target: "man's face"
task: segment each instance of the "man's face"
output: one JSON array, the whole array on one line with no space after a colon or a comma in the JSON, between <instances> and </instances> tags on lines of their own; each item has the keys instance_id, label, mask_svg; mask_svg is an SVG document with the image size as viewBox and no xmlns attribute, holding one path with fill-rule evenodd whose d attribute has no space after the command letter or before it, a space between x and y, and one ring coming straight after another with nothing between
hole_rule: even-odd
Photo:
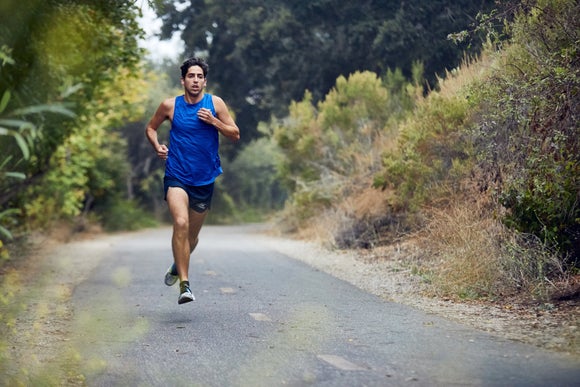
<instances>
[{"instance_id":1,"label":"man's face","mask_svg":"<svg viewBox=\"0 0 580 387\"><path fill-rule=\"evenodd\" d=\"M181 81L185 89L190 93L194 94L198 94L202 91L206 84L206 79L203 72L202 68L198 66L191 66L188 70L186 75Z\"/></svg>"}]
</instances>

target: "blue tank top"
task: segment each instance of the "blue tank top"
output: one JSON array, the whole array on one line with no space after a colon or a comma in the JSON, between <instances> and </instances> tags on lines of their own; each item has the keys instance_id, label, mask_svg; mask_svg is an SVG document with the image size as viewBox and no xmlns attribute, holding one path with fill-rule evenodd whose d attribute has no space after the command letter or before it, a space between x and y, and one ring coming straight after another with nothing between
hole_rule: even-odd
<instances>
[{"instance_id":1,"label":"blue tank top","mask_svg":"<svg viewBox=\"0 0 580 387\"><path fill-rule=\"evenodd\" d=\"M198 186L210 184L223 172L221 166L218 150L219 146L219 134L215 127L200 120L197 116L198 110L203 107L211 110L212 114L216 115L211 94L206 93L201 101L195 104L190 104L186 102L183 95L176 97L173 118L170 131L169 152L166 164L165 175L176 179L187 185Z\"/></svg>"}]
</instances>

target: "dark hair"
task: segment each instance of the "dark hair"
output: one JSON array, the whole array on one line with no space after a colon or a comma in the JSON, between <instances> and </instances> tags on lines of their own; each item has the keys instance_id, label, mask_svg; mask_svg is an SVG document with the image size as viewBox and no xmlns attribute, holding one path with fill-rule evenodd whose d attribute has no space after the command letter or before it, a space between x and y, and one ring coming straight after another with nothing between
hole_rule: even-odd
<instances>
[{"instance_id":1,"label":"dark hair","mask_svg":"<svg viewBox=\"0 0 580 387\"><path fill-rule=\"evenodd\" d=\"M185 78L190 67L195 66L199 66L202 70L205 78L206 77L209 70L209 67L205 60L201 58L191 57L184 61L180 68L181 70L181 78Z\"/></svg>"}]
</instances>

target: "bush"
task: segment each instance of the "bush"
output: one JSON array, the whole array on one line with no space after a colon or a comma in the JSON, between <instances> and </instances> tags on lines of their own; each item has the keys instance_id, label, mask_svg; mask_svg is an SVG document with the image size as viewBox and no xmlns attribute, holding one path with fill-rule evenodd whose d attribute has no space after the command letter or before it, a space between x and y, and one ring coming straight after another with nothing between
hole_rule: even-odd
<instances>
[{"instance_id":1,"label":"bush","mask_svg":"<svg viewBox=\"0 0 580 387\"><path fill-rule=\"evenodd\" d=\"M400 126L399 145L396 151L386 153L383 158L384 172L375 178L375 186L392 187L396 189L394 204L398 207L412 212L429 202L435 202L448 195L450 190L457 188L460 180L470 169L470 140L466 134L466 127L470 122L468 118L468 101L460 97L445 97L434 93L419 104L413 116Z\"/></svg>"},{"instance_id":2,"label":"bush","mask_svg":"<svg viewBox=\"0 0 580 387\"><path fill-rule=\"evenodd\" d=\"M340 197L361 188L358 184L365 184L367 178L379 170L381 155L385 148L391 145L394 135L392 129L392 121L403 116L402 110L410 106L409 95L405 98L392 92L402 93L405 88L396 73L387 73L386 84L375 74L370 72L357 72L346 78L341 76L336 80L336 85L316 107L312 105L310 93L306 93L303 101L291 103L290 116L283 120L273 122L273 136L284 156L278 167L278 172L291 194L287 204L285 214L295 217L294 221L299 224L327 209ZM393 98L400 99L400 103L393 103Z\"/></svg>"},{"instance_id":3,"label":"bush","mask_svg":"<svg viewBox=\"0 0 580 387\"><path fill-rule=\"evenodd\" d=\"M248 143L232 162L224 166L225 173L223 177L223 185L235 204L237 210L244 213L243 218L254 221L259 217L280 209L287 197L287 193L277 176L277 167L282 157L282 153L271 137L263 137Z\"/></svg>"},{"instance_id":4,"label":"bush","mask_svg":"<svg viewBox=\"0 0 580 387\"><path fill-rule=\"evenodd\" d=\"M106 231L114 231L137 230L149 227L154 227L158 225L157 221L153 219L149 212L142 210L134 201L121 199L113 199L101 210L100 221Z\"/></svg>"},{"instance_id":5,"label":"bush","mask_svg":"<svg viewBox=\"0 0 580 387\"><path fill-rule=\"evenodd\" d=\"M480 108L476 145L481 169L487 177L482 183L482 187L493 187L499 204L508 210L504 218L505 224L521 232L535 235L542 241L578 258L580 254L580 130L578 119L580 112L580 21L577 16L580 11L580 2L569 0L526 2L530 13L519 13L511 27L512 41L498 57L499 68L480 84L473 86L472 96Z\"/></svg>"}]
</instances>

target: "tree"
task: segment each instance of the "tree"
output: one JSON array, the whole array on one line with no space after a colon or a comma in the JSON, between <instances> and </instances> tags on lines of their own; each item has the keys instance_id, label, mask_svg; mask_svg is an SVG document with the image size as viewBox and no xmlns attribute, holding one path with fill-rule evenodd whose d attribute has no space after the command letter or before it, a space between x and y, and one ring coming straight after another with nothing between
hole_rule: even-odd
<instances>
[{"instance_id":1,"label":"tree","mask_svg":"<svg viewBox=\"0 0 580 387\"><path fill-rule=\"evenodd\" d=\"M11 98L4 107L7 112L19 112L22 119L30 123L29 128L34 128L34 136L27 135L29 156L21 157L22 146L15 148L13 139L0 141L0 166L22 177L18 185L0 181L0 209L15 208L24 209L24 192L27 192L26 203L30 204L38 200L46 199L55 188L49 184L62 184L60 180L50 180L62 166L56 161L62 157L67 161L80 155L70 153L76 149L80 154L84 149L74 147L80 145L79 138L98 144L102 139L94 134L98 133L104 138L113 121L109 118L111 109L117 109L116 114L124 116L131 110L130 103L118 93L110 98L102 98L108 88L123 76L130 77L137 68L142 53L138 46L138 39L142 33L137 22L138 10L132 0L31 0L27 1L7 1L0 3L0 46L11 60L3 62L0 75L0 95L10 94ZM91 183L99 182L95 178L103 169L93 158L74 173L85 173ZM55 101L72 113L66 116L53 114L54 109L29 109L30 106L47 106ZM53 206L64 213L69 211L67 205L58 202ZM86 198L87 191L78 192L77 203L82 203ZM38 212L42 217L47 213Z\"/></svg>"},{"instance_id":2,"label":"tree","mask_svg":"<svg viewBox=\"0 0 580 387\"><path fill-rule=\"evenodd\" d=\"M256 123L269 120L271 114L281 117L286 114L289 103L301 98L305 90L311 91L314 103L321 100L331 88L338 76L366 70L383 75L389 68L402 68L409 79L412 62L420 59L425 65L425 75L434 84L435 74L457 66L467 46L460 47L447 40L447 34L467 28L478 11L487 9L495 3L491 0L469 1L434 0L427 2L422 0L400 1L368 0L353 2L334 0L293 1L281 0L243 0L234 2L222 0L193 1L189 7L182 2L164 0L158 12L163 19L162 37L168 38L174 33L180 33L190 53L208 55L210 67L215 70L209 77L216 90L226 96L235 112L240 126L246 130L246 141L257 135Z\"/></svg>"},{"instance_id":3,"label":"tree","mask_svg":"<svg viewBox=\"0 0 580 387\"><path fill-rule=\"evenodd\" d=\"M33 123L26 119L27 115L40 114L51 111L57 113L67 116L74 116L72 112L59 105L51 105L31 106L13 111L6 111L6 108L10 101L11 97L10 91L6 90L0 99L0 138L4 144L12 144L11 148L16 150L17 153L7 155L0 159L0 219L2 222L0 225L0 238L12 239L12 234L9 229L7 224L11 219L11 217L20 213L19 209L13 208L2 209L1 204L10 199L10 192L15 192L8 187L14 187L18 181L26 180L26 175L21 172L11 170L8 164L17 165L28 160L31 156L31 148L40 130ZM0 56L2 60L1 66L14 63L5 47L0 47ZM2 249L2 243L0 239L0 252ZM12 162L14 158L16 162Z\"/></svg>"}]
</instances>

